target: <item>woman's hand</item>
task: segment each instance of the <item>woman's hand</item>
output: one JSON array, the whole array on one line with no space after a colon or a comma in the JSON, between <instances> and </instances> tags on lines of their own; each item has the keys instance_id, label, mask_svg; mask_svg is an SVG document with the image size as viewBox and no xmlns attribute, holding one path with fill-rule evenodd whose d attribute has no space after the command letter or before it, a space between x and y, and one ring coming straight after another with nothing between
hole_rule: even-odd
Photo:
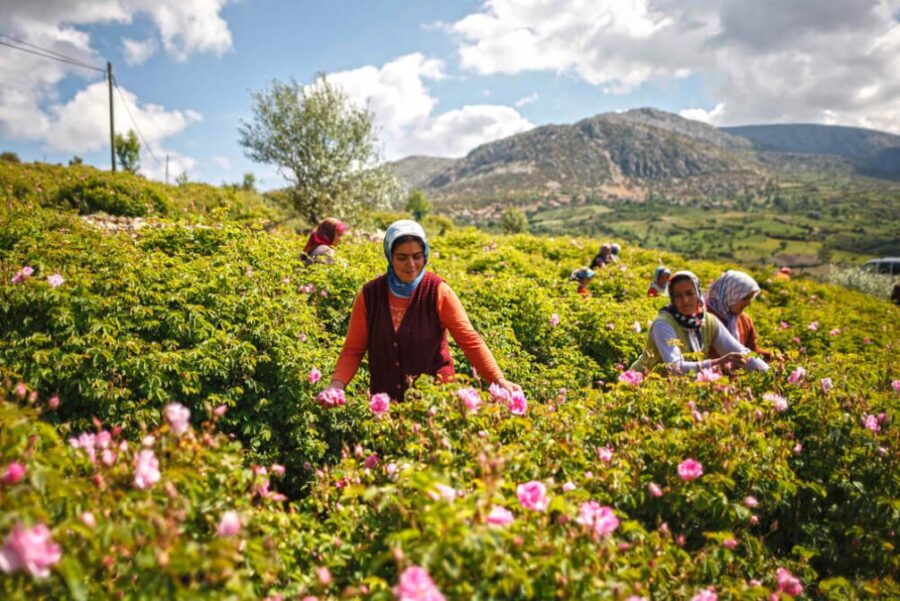
<instances>
[{"instance_id":1,"label":"woman's hand","mask_svg":"<svg viewBox=\"0 0 900 601\"><path fill-rule=\"evenodd\" d=\"M735 370L741 368L746 363L747 359L741 352L732 352L712 361L712 366L718 368L723 373L730 373Z\"/></svg>"},{"instance_id":2,"label":"woman's hand","mask_svg":"<svg viewBox=\"0 0 900 601\"><path fill-rule=\"evenodd\" d=\"M338 380L333 379L328 385L325 390L344 390L345 384Z\"/></svg>"},{"instance_id":3,"label":"woman's hand","mask_svg":"<svg viewBox=\"0 0 900 601\"><path fill-rule=\"evenodd\" d=\"M495 381L497 385L506 390L511 394L514 392L521 392L522 388L517 384L511 382L502 377Z\"/></svg>"}]
</instances>

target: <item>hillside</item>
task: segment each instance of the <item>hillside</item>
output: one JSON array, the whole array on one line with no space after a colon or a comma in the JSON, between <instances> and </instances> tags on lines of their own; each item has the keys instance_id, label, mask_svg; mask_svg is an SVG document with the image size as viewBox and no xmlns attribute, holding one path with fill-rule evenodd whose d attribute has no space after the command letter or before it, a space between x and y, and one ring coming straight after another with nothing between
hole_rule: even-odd
<instances>
[{"instance_id":1,"label":"hillside","mask_svg":"<svg viewBox=\"0 0 900 601\"><path fill-rule=\"evenodd\" d=\"M527 403L515 407L474 376L460 348L451 344L458 380L439 386L421 376L403 400L377 405L367 395L368 366L365 361L341 404L319 398L335 364L359 286L385 270L380 242L360 236L340 243L335 264L306 265L298 258L306 239L289 231L266 232L244 217L259 210L252 196L238 195L219 211L206 209L215 189L180 190L124 176L20 165L0 188L0 536L3 540L0 597L13 600L54 599L401 599L408 589L450 599L689 599L852 598L900 597L898 542L900 375L895 358L900 331L897 308L883 301L809 280L780 282L754 271L763 292L750 308L763 347L775 354L768 373L676 377L660 371L638 381L621 373L646 344L646 326L662 305L644 292L657 262L695 270L705 285L735 263L690 261L679 255L626 245L620 266L599 270L586 297L577 294L567 274L588 261L599 241L593 237L495 236L466 227L431 235L431 268L452 286L507 377L523 386ZM107 230L86 219L95 200L106 199L105 208L133 211L158 203L135 231ZM74 197L58 193L74 183L116 193Z\"/></svg>"}]
</instances>

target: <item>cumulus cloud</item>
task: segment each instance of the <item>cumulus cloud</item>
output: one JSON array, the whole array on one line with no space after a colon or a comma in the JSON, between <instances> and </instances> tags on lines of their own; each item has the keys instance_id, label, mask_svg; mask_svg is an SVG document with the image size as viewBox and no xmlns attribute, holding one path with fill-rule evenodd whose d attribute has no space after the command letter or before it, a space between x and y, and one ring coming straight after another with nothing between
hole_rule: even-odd
<instances>
[{"instance_id":1,"label":"cumulus cloud","mask_svg":"<svg viewBox=\"0 0 900 601\"><path fill-rule=\"evenodd\" d=\"M525 71L548 71L571 74L612 93L626 93L647 82L697 75L706 83L708 96L716 108L709 110L686 108L687 113L717 124L802 121L864 126L900 133L900 23L897 0L760 0L756 2L733 0L486 0L479 10L445 27L457 38L461 68L480 74L513 74Z\"/></svg>"},{"instance_id":2,"label":"cumulus cloud","mask_svg":"<svg viewBox=\"0 0 900 601\"><path fill-rule=\"evenodd\" d=\"M123 54L127 64L134 66L144 64L157 50L157 44L154 39L140 40L135 40L128 38L123 38L122 42L123 48Z\"/></svg>"},{"instance_id":3,"label":"cumulus cloud","mask_svg":"<svg viewBox=\"0 0 900 601\"><path fill-rule=\"evenodd\" d=\"M512 108L496 105L469 105L456 110L434 114L438 102L425 83L446 78L443 63L416 53L398 58L379 67L371 66L326 75L328 80L337 85L355 102L368 107L373 112L387 159L394 159L413 154L423 154L441 156L461 156L479 144L529 129L534 126Z\"/></svg>"},{"instance_id":4,"label":"cumulus cloud","mask_svg":"<svg viewBox=\"0 0 900 601\"><path fill-rule=\"evenodd\" d=\"M22 2L18 0L0 0L0 14L4 14L4 33L24 42L62 54L83 63L103 67L104 59L93 49L87 28L113 24L128 24L138 15L146 16L155 25L164 50L179 61L194 53L204 52L220 55L232 47L231 32L220 14L226 0L42 0L38 2ZM108 94L103 74L3 47L0 74L0 134L16 139L44 143L48 150L81 153L98 150L108 145ZM164 154L162 142L201 118L192 110L172 110L150 103L141 103L133 93L123 89L123 94L149 146L158 157ZM144 62L159 48L156 39L138 40L122 38L122 55L128 63L134 65ZM66 102L59 97L58 84L67 77L83 78L85 86ZM116 129L123 132L134 127L116 94ZM170 152L176 168L187 169L195 167L193 159ZM147 154L142 163L144 172L154 174L160 169ZM174 165L170 158L170 174Z\"/></svg>"},{"instance_id":5,"label":"cumulus cloud","mask_svg":"<svg viewBox=\"0 0 900 601\"><path fill-rule=\"evenodd\" d=\"M514 102L514 106L519 107L526 106L524 105L530 104L538 100L539 96L537 92L533 92L533 93L527 96L521 98Z\"/></svg>"}]
</instances>

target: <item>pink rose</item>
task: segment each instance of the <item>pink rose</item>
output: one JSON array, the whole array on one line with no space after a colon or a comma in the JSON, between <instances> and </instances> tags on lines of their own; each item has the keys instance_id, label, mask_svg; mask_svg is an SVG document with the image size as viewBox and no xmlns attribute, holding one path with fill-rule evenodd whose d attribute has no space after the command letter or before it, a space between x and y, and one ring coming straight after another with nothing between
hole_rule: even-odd
<instances>
[{"instance_id":1,"label":"pink rose","mask_svg":"<svg viewBox=\"0 0 900 601\"><path fill-rule=\"evenodd\" d=\"M555 327L560 323L560 319L557 313L553 313L551 316L550 321L550 325L554 327Z\"/></svg>"},{"instance_id":2,"label":"pink rose","mask_svg":"<svg viewBox=\"0 0 900 601\"><path fill-rule=\"evenodd\" d=\"M881 428L876 416L871 414L864 414L862 417L862 422L865 428L866 428L873 432L879 432Z\"/></svg>"},{"instance_id":3,"label":"pink rose","mask_svg":"<svg viewBox=\"0 0 900 601\"><path fill-rule=\"evenodd\" d=\"M639 386L642 382L644 377L642 373L634 370L629 370L620 374L617 381L633 386Z\"/></svg>"},{"instance_id":4,"label":"pink rose","mask_svg":"<svg viewBox=\"0 0 900 601\"><path fill-rule=\"evenodd\" d=\"M812 321L808 326L808 330L813 331L817 331L819 326L818 321Z\"/></svg>"},{"instance_id":5,"label":"pink rose","mask_svg":"<svg viewBox=\"0 0 900 601\"><path fill-rule=\"evenodd\" d=\"M21 524L17 524L6 538L0 551L0 570L8 574L22 569L34 578L45 578L49 576L49 568L59 562L61 555L60 546L52 542L50 531L44 524L38 524L30 528L24 528Z\"/></svg>"},{"instance_id":6,"label":"pink rose","mask_svg":"<svg viewBox=\"0 0 900 601\"><path fill-rule=\"evenodd\" d=\"M321 373L319 369L315 367L310 369L308 376L309 383L317 383L321 378Z\"/></svg>"},{"instance_id":7,"label":"pink rose","mask_svg":"<svg viewBox=\"0 0 900 601\"><path fill-rule=\"evenodd\" d=\"M727 548L732 550L736 548L738 546L738 542L733 538L727 538L722 541L722 545Z\"/></svg>"},{"instance_id":8,"label":"pink rose","mask_svg":"<svg viewBox=\"0 0 900 601\"><path fill-rule=\"evenodd\" d=\"M26 467L22 464L17 462L13 462L8 465L4 474L0 480L4 485L13 485L19 482L23 478L26 473Z\"/></svg>"},{"instance_id":9,"label":"pink rose","mask_svg":"<svg viewBox=\"0 0 900 601\"><path fill-rule=\"evenodd\" d=\"M224 538L236 536L240 532L241 526L241 521L237 512L233 510L228 510L221 516L217 531L217 536Z\"/></svg>"},{"instance_id":10,"label":"pink rose","mask_svg":"<svg viewBox=\"0 0 900 601\"><path fill-rule=\"evenodd\" d=\"M652 497L659 497L663 495L663 493L659 486L653 482L648 483L648 490Z\"/></svg>"},{"instance_id":11,"label":"pink rose","mask_svg":"<svg viewBox=\"0 0 900 601\"><path fill-rule=\"evenodd\" d=\"M773 393L766 393L763 395L763 399L772 403L776 411L781 412L785 411L788 407L788 403L786 399L780 395Z\"/></svg>"},{"instance_id":12,"label":"pink rose","mask_svg":"<svg viewBox=\"0 0 900 601\"><path fill-rule=\"evenodd\" d=\"M278 476L282 476L285 474L286 470L285 466L280 464L272 464L270 468L271 473Z\"/></svg>"},{"instance_id":13,"label":"pink rose","mask_svg":"<svg viewBox=\"0 0 900 601\"><path fill-rule=\"evenodd\" d=\"M478 391L471 387L458 389L457 394L458 398L462 401L463 405L467 411L474 413L480 408L482 401Z\"/></svg>"},{"instance_id":14,"label":"pink rose","mask_svg":"<svg viewBox=\"0 0 900 601\"><path fill-rule=\"evenodd\" d=\"M820 382L823 393L826 394L833 388L833 384L830 377L821 378Z\"/></svg>"},{"instance_id":15,"label":"pink rose","mask_svg":"<svg viewBox=\"0 0 900 601\"><path fill-rule=\"evenodd\" d=\"M710 588L701 590L695 595L691 599L691 601L717 601L718 597L714 590L711 586Z\"/></svg>"},{"instance_id":16,"label":"pink rose","mask_svg":"<svg viewBox=\"0 0 900 601\"><path fill-rule=\"evenodd\" d=\"M642 327L640 322L636 320L633 324L632 328L635 333L639 333L642 331Z\"/></svg>"},{"instance_id":17,"label":"pink rose","mask_svg":"<svg viewBox=\"0 0 900 601\"><path fill-rule=\"evenodd\" d=\"M379 464L379 459L377 454L372 453L365 459L364 463L364 467L368 469L374 469Z\"/></svg>"},{"instance_id":18,"label":"pink rose","mask_svg":"<svg viewBox=\"0 0 900 601\"><path fill-rule=\"evenodd\" d=\"M791 327L790 324L784 321L781 321L779 325L780 328L783 329L787 329Z\"/></svg>"},{"instance_id":19,"label":"pink rose","mask_svg":"<svg viewBox=\"0 0 900 601\"><path fill-rule=\"evenodd\" d=\"M895 392L900 392L900 380L896 380L892 381L892 387Z\"/></svg>"},{"instance_id":20,"label":"pink rose","mask_svg":"<svg viewBox=\"0 0 900 601\"><path fill-rule=\"evenodd\" d=\"M371 411L378 417L380 417L389 410L390 398L386 393L379 393L372 395L369 405Z\"/></svg>"},{"instance_id":21,"label":"pink rose","mask_svg":"<svg viewBox=\"0 0 900 601\"><path fill-rule=\"evenodd\" d=\"M487 516L487 524L494 526L506 526L511 524L514 520L513 514L508 510L502 506L494 505L491 511Z\"/></svg>"},{"instance_id":22,"label":"pink rose","mask_svg":"<svg viewBox=\"0 0 900 601\"><path fill-rule=\"evenodd\" d=\"M435 585L427 571L423 568L418 566L412 566L405 569L400 575L397 586L393 590L396 601L445 601L444 597Z\"/></svg>"},{"instance_id":23,"label":"pink rose","mask_svg":"<svg viewBox=\"0 0 900 601\"><path fill-rule=\"evenodd\" d=\"M14 393L17 397L22 398L26 397L27 391L27 386L23 382L19 382L15 388Z\"/></svg>"},{"instance_id":24,"label":"pink rose","mask_svg":"<svg viewBox=\"0 0 900 601\"><path fill-rule=\"evenodd\" d=\"M546 487L542 482L536 481L530 481L530 482L518 485L516 491L518 500L523 507L537 511L545 511L549 503L546 493Z\"/></svg>"},{"instance_id":25,"label":"pink rose","mask_svg":"<svg viewBox=\"0 0 900 601\"><path fill-rule=\"evenodd\" d=\"M703 467L701 463L693 459L689 458L678 465L677 471L680 478L684 481L691 481L703 475Z\"/></svg>"},{"instance_id":26,"label":"pink rose","mask_svg":"<svg viewBox=\"0 0 900 601\"><path fill-rule=\"evenodd\" d=\"M434 500L441 498L449 502L455 500L458 495L458 491L454 488L441 483L434 484L437 492L430 492L429 496Z\"/></svg>"},{"instance_id":27,"label":"pink rose","mask_svg":"<svg viewBox=\"0 0 900 601\"><path fill-rule=\"evenodd\" d=\"M493 401L498 402L502 402L507 403L511 400L511 395L509 391L496 383L492 383L489 388L489 392L491 396Z\"/></svg>"},{"instance_id":28,"label":"pink rose","mask_svg":"<svg viewBox=\"0 0 900 601\"><path fill-rule=\"evenodd\" d=\"M89 528L94 528L96 525L96 520L93 514L89 511L85 511L80 515L80 519L85 526Z\"/></svg>"},{"instance_id":29,"label":"pink rose","mask_svg":"<svg viewBox=\"0 0 900 601\"><path fill-rule=\"evenodd\" d=\"M576 489L577 487L573 482L569 481L562 485L562 490L565 492L569 492Z\"/></svg>"},{"instance_id":30,"label":"pink rose","mask_svg":"<svg viewBox=\"0 0 900 601\"><path fill-rule=\"evenodd\" d=\"M329 586L333 580L332 575L329 569L325 565L320 567L316 568L316 572L319 583L323 586Z\"/></svg>"},{"instance_id":31,"label":"pink rose","mask_svg":"<svg viewBox=\"0 0 900 601\"><path fill-rule=\"evenodd\" d=\"M750 508L754 508L758 506L758 500L754 496L750 495L744 498L743 503L746 507Z\"/></svg>"},{"instance_id":32,"label":"pink rose","mask_svg":"<svg viewBox=\"0 0 900 601\"><path fill-rule=\"evenodd\" d=\"M619 521L610 507L601 505L595 501L589 501L581 504L576 522L588 528L591 532L594 539L599 540L604 537L615 531L619 524Z\"/></svg>"},{"instance_id":33,"label":"pink rose","mask_svg":"<svg viewBox=\"0 0 900 601\"><path fill-rule=\"evenodd\" d=\"M523 391L517 390L512 393L510 399L508 402L508 407L511 414L518 416L524 416L527 410L527 401Z\"/></svg>"},{"instance_id":34,"label":"pink rose","mask_svg":"<svg viewBox=\"0 0 900 601\"><path fill-rule=\"evenodd\" d=\"M802 366L798 366L789 376L789 381L791 384L798 385L805 376L807 372Z\"/></svg>"},{"instance_id":35,"label":"pink rose","mask_svg":"<svg viewBox=\"0 0 900 601\"><path fill-rule=\"evenodd\" d=\"M33 269L29 266L25 266L15 274L11 280L12 284L19 284L29 277L33 274Z\"/></svg>"},{"instance_id":36,"label":"pink rose","mask_svg":"<svg viewBox=\"0 0 900 601\"><path fill-rule=\"evenodd\" d=\"M159 463L153 451L148 449L142 449L138 455L135 462L135 470L133 483L136 488L143 489L148 489L160 479L161 475L159 471Z\"/></svg>"},{"instance_id":37,"label":"pink rose","mask_svg":"<svg viewBox=\"0 0 900 601\"><path fill-rule=\"evenodd\" d=\"M60 404L60 400L58 396L54 395L48 399L47 403L49 408L53 410L57 409L58 408Z\"/></svg>"},{"instance_id":38,"label":"pink rose","mask_svg":"<svg viewBox=\"0 0 900 601\"><path fill-rule=\"evenodd\" d=\"M173 432L176 436L180 436L186 432L190 425L190 410L179 403L170 403L165 408L165 416Z\"/></svg>"},{"instance_id":39,"label":"pink rose","mask_svg":"<svg viewBox=\"0 0 900 601\"><path fill-rule=\"evenodd\" d=\"M65 281L61 275L57 273L47 276L47 281L50 286L54 288L61 286Z\"/></svg>"},{"instance_id":40,"label":"pink rose","mask_svg":"<svg viewBox=\"0 0 900 601\"><path fill-rule=\"evenodd\" d=\"M723 376L714 369L702 369L697 372L696 381L699 382L713 382L717 380Z\"/></svg>"},{"instance_id":41,"label":"pink rose","mask_svg":"<svg viewBox=\"0 0 900 601\"><path fill-rule=\"evenodd\" d=\"M318 395L317 399L320 405L325 408L330 408L345 405L346 401L344 392L342 389L334 388L327 388Z\"/></svg>"},{"instance_id":42,"label":"pink rose","mask_svg":"<svg viewBox=\"0 0 900 601\"><path fill-rule=\"evenodd\" d=\"M613 449L608 446L604 446L597 449L598 460L599 459L603 462L608 464L612 462L614 451L613 453Z\"/></svg>"},{"instance_id":43,"label":"pink rose","mask_svg":"<svg viewBox=\"0 0 900 601\"><path fill-rule=\"evenodd\" d=\"M786 593L791 596L795 596L800 595L803 591L803 586L799 579L793 576L791 572L784 568L778 568L776 571L776 579L778 591Z\"/></svg>"},{"instance_id":44,"label":"pink rose","mask_svg":"<svg viewBox=\"0 0 900 601\"><path fill-rule=\"evenodd\" d=\"M217 406L214 410L214 414L216 417L220 417L224 416L228 409L229 408L225 405L224 404Z\"/></svg>"}]
</instances>

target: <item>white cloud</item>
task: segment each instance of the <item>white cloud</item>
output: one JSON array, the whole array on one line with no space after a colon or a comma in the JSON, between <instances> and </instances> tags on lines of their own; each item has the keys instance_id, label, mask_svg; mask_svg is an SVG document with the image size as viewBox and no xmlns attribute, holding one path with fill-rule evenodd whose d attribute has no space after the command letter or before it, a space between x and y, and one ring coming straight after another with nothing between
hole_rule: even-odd
<instances>
[{"instance_id":1,"label":"white cloud","mask_svg":"<svg viewBox=\"0 0 900 601\"><path fill-rule=\"evenodd\" d=\"M700 108L687 109L679 111L679 115L684 118L699 121L710 124L715 125L719 123L725 110L725 106L724 103L719 103L710 111Z\"/></svg>"},{"instance_id":2,"label":"white cloud","mask_svg":"<svg viewBox=\"0 0 900 601\"><path fill-rule=\"evenodd\" d=\"M707 84L707 95L717 108L707 113L687 108L688 113L721 124L804 121L857 125L900 133L900 23L897 0L755 0L515 0L486 0L480 9L445 27L457 37L460 67L478 74L514 74L526 71L549 71L574 75L611 93L629 92L644 83L700 75Z\"/></svg>"},{"instance_id":3,"label":"white cloud","mask_svg":"<svg viewBox=\"0 0 900 601\"><path fill-rule=\"evenodd\" d=\"M533 92L533 93L527 96L521 98L514 102L514 106L519 107L526 106L524 105L530 104L538 100L539 96L537 92Z\"/></svg>"},{"instance_id":4,"label":"white cloud","mask_svg":"<svg viewBox=\"0 0 900 601\"><path fill-rule=\"evenodd\" d=\"M380 137L384 145L386 158L394 159L413 154L425 154L439 156L461 156L479 144L529 129L534 126L512 108L498 105L472 105L437 115L433 114L438 101L426 87L426 82L445 78L442 63L415 53L398 58L380 67L369 66L327 75L329 81L338 85L353 101L369 107L374 114Z\"/></svg>"},{"instance_id":5,"label":"white cloud","mask_svg":"<svg viewBox=\"0 0 900 601\"><path fill-rule=\"evenodd\" d=\"M153 150L160 162L158 163L147 153L142 152L140 173L149 178L160 181L166 181L166 159L168 155L168 183L173 183L178 176L184 173L190 180L194 180L195 170L197 162L194 158L182 155L175 151L162 148Z\"/></svg>"},{"instance_id":6,"label":"white cloud","mask_svg":"<svg viewBox=\"0 0 900 601\"><path fill-rule=\"evenodd\" d=\"M128 38L123 38L122 42L123 48L123 54L128 65L135 66L140 65L144 63L157 51L158 47L156 42L153 38L142 41Z\"/></svg>"},{"instance_id":7,"label":"white cloud","mask_svg":"<svg viewBox=\"0 0 900 601\"><path fill-rule=\"evenodd\" d=\"M227 171L231 169L231 161L230 157L217 155L212 157L212 161L222 169Z\"/></svg>"}]
</instances>

